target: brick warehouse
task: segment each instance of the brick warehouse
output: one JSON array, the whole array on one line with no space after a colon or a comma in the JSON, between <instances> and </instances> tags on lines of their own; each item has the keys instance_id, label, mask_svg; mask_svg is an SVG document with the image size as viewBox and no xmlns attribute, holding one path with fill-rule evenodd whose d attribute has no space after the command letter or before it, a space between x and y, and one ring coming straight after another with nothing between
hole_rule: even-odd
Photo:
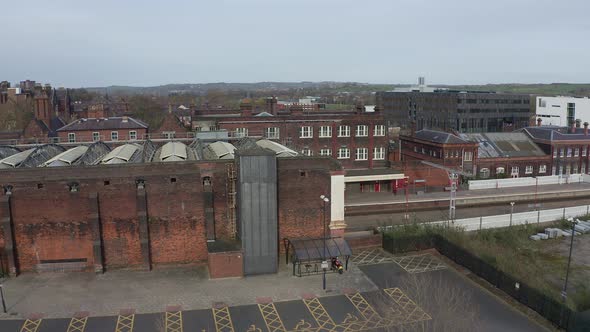
<instances>
[{"instance_id":1,"label":"brick warehouse","mask_svg":"<svg viewBox=\"0 0 590 332\"><path fill-rule=\"evenodd\" d=\"M187 160L173 163L157 162L129 163L125 164L75 165L64 167L33 167L0 169L0 183L4 189L0 202L0 245L3 263L12 275L30 271L81 270L98 272L118 268L144 269L171 264L206 263L211 256L220 254L211 249L213 243L227 243L225 252L238 248L231 245L240 221L234 209L241 204L231 191L232 184L239 176L235 159L223 160ZM333 197L335 202L327 212L332 232L341 231L343 226L343 192L336 192L344 178L341 166L329 158L302 157L278 158L273 156L276 160L278 238L319 237L322 233L322 205L318 197L323 194ZM222 271L218 275L225 276L229 276Z\"/></svg>"}]
</instances>

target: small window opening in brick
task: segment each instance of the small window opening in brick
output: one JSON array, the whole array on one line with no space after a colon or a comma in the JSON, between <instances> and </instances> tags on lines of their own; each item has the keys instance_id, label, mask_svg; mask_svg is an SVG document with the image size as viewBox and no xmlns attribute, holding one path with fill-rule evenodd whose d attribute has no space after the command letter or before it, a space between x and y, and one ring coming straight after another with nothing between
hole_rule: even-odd
<instances>
[{"instance_id":1,"label":"small window opening in brick","mask_svg":"<svg viewBox=\"0 0 590 332\"><path fill-rule=\"evenodd\" d=\"M211 178L209 177L204 177L203 180L203 185L206 186L211 186Z\"/></svg>"},{"instance_id":2,"label":"small window opening in brick","mask_svg":"<svg viewBox=\"0 0 590 332\"><path fill-rule=\"evenodd\" d=\"M42 183L38 183L37 186L38 189L43 189L44 188L44 184Z\"/></svg>"},{"instance_id":3,"label":"small window opening in brick","mask_svg":"<svg viewBox=\"0 0 590 332\"><path fill-rule=\"evenodd\" d=\"M110 185L110 181L109 180L105 180L103 183L105 187L106 186Z\"/></svg>"},{"instance_id":4,"label":"small window opening in brick","mask_svg":"<svg viewBox=\"0 0 590 332\"><path fill-rule=\"evenodd\" d=\"M307 172L305 171L300 171L300 176L302 177L306 177L307 176Z\"/></svg>"},{"instance_id":5,"label":"small window opening in brick","mask_svg":"<svg viewBox=\"0 0 590 332\"><path fill-rule=\"evenodd\" d=\"M174 177L172 178L170 178L170 182L172 183L176 183L177 179Z\"/></svg>"}]
</instances>

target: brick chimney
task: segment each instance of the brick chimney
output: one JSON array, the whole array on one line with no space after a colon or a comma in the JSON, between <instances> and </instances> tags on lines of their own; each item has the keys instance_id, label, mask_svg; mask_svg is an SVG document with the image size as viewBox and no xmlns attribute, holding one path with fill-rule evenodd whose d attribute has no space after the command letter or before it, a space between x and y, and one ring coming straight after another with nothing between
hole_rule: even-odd
<instances>
[{"instance_id":1,"label":"brick chimney","mask_svg":"<svg viewBox=\"0 0 590 332\"><path fill-rule=\"evenodd\" d=\"M273 115L276 115L277 111L277 98L273 96L266 99L266 112L267 112Z\"/></svg>"},{"instance_id":2,"label":"brick chimney","mask_svg":"<svg viewBox=\"0 0 590 332\"><path fill-rule=\"evenodd\" d=\"M579 119L577 119L575 120L576 128L580 128L581 126L581 120Z\"/></svg>"},{"instance_id":3,"label":"brick chimney","mask_svg":"<svg viewBox=\"0 0 590 332\"><path fill-rule=\"evenodd\" d=\"M50 104L48 95L44 91L34 98L35 102L35 119L39 120L45 123L47 127L50 127L51 115Z\"/></svg>"},{"instance_id":4,"label":"brick chimney","mask_svg":"<svg viewBox=\"0 0 590 332\"><path fill-rule=\"evenodd\" d=\"M537 118L537 126L540 127L542 126L542 119L541 118Z\"/></svg>"},{"instance_id":5,"label":"brick chimney","mask_svg":"<svg viewBox=\"0 0 590 332\"><path fill-rule=\"evenodd\" d=\"M584 135L587 136L588 136L588 127L589 123L587 122L585 122L583 123L584 127Z\"/></svg>"},{"instance_id":6,"label":"brick chimney","mask_svg":"<svg viewBox=\"0 0 590 332\"><path fill-rule=\"evenodd\" d=\"M575 132L576 134L576 123L575 121L571 123L570 133L574 134Z\"/></svg>"},{"instance_id":7,"label":"brick chimney","mask_svg":"<svg viewBox=\"0 0 590 332\"><path fill-rule=\"evenodd\" d=\"M242 100L240 104L240 111L242 116L252 116L252 111L253 107L252 102L249 98L246 98Z\"/></svg>"}]
</instances>

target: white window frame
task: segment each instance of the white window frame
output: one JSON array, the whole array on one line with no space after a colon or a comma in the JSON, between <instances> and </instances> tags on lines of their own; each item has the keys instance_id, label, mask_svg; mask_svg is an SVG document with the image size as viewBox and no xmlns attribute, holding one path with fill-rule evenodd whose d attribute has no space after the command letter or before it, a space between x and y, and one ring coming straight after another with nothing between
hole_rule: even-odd
<instances>
[{"instance_id":1,"label":"white window frame","mask_svg":"<svg viewBox=\"0 0 590 332\"><path fill-rule=\"evenodd\" d=\"M532 174L533 172L533 166L529 165L528 164L525 168L525 174Z\"/></svg>"},{"instance_id":2,"label":"white window frame","mask_svg":"<svg viewBox=\"0 0 590 332\"><path fill-rule=\"evenodd\" d=\"M236 128L234 133L235 135L235 137L248 137L248 128Z\"/></svg>"},{"instance_id":3,"label":"white window frame","mask_svg":"<svg viewBox=\"0 0 590 332\"><path fill-rule=\"evenodd\" d=\"M497 167L496 170L496 174L505 174L505 168L503 167Z\"/></svg>"},{"instance_id":4,"label":"white window frame","mask_svg":"<svg viewBox=\"0 0 590 332\"><path fill-rule=\"evenodd\" d=\"M340 125L338 128L338 137L350 137L350 126L344 125Z\"/></svg>"},{"instance_id":5,"label":"white window frame","mask_svg":"<svg viewBox=\"0 0 590 332\"><path fill-rule=\"evenodd\" d=\"M112 141L118 141L118 131L111 131L111 136L110 134L111 140Z\"/></svg>"},{"instance_id":6,"label":"white window frame","mask_svg":"<svg viewBox=\"0 0 590 332\"><path fill-rule=\"evenodd\" d=\"M307 148L303 148L301 152L302 155L307 156L313 156L313 151L311 149Z\"/></svg>"},{"instance_id":7,"label":"white window frame","mask_svg":"<svg viewBox=\"0 0 590 332\"><path fill-rule=\"evenodd\" d=\"M129 139L132 140L137 140L137 131L133 130L134 131L129 131Z\"/></svg>"},{"instance_id":8,"label":"white window frame","mask_svg":"<svg viewBox=\"0 0 590 332\"><path fill-rule=\"evenodd\" d=\"M357 137L367 137L368 135L368 126L366 125L357 125L355 135Z\"/></svg>"},{"instance_id":9,"label":"white window frame","mask_svg":"<svg viewBox=\"0 0 590 332\"><path fill-rule=\"evenodd\" d=\"M93 132L92 134L92 138L93 142L94 142L100 141L100 132Z\"/></svg>"},{"instance_id":10,"label":"white window frame","mask_svg":"<svg viewBox=\"0 0 590 332\"><path fill-rule=\"evenodd\" d=\"M385 136L385 125L375 125L374 127L374 131L373 136Z\"/></svg>"},{"instance_id":11,"label":"white window frame","mask_svg":"<svg viewBox=\"0 0 590 332\"><path fill-rule=\"evenodd\" d=\"M518 175L519 173L519 166L512 166L511 169L511 175Z\"/></svg>"},{"instance_id":12,"label":"white window frame","mask_svg":"<svg viewBox=\"0 0 590 332\"><path fill-rule=\"evenodd\" d=\"M473 152L469 151L465 151L464 154L464 159L462 160L467 161L472 161L473 159Z\"/></svg>"},{"instance_id":13,"label":"white window frame","mask_svg":"<svg viewBox=\"0 0 590 332\"><path fill-rule=\"evenodd\" d=\"M313 138L313 127L309 126L304 126L300 127L300 138Z\"/></svg>"},{"instance_id":14,"label":"white window frame","mask_svg":"<svg viewBox=\"0 0 590 332\"><path fill-rule=\"evenodd\" d=\"M539 173L546 173L546 165L540 165L539 168Z\"/></svg>"},{"instance_id":15,"label":"white window frame","mask_svg":"<svg viewBox=\"0 0 590 332\"><path fill-rule=\"evenodd\" d=\"M579 148L577 147L575 148L574 149L574 157L579 157Z\"/></svg>"},{"instance_id":16,"label":"white window frame","mask_svg":"<svg viewBox=\"0 0 590 332\"><path fill-rule=\"evenodd\" d=\"M346 147L342 147L338 149L338 152L337 159L350 159L350 149Z\"/></svg>"},{"instance_id":17,"label":"white window frame","mask_svg":"<svg viewBox=\"0 0 590 332\"><path fill-rule=\"evenodd\" d=\"M385 158L385 148L383 147L375 147L374 149L373 156L373 160L384 160Z\"/></svg>"},{"instance_id":18,"label":"white window frame","mask_svg":"<svg viewBox=\"0 0 590 332\"><path fill-rule=\"evenodd\" d=\"M565 150L564 148L560 148L559 151L559 157L563 158L565 155Z\"/></svg>"},{"instance_id":19,"label":"white window frame","mask_svg":"<svg viewBox=\"0 0 590 332\"><path fill-rule=\"evenodd\" d=\"M356 148L355 159L355 160L359 161L363 161L368 160L368 148Z\"/></svg>"},{"instance_id":20,"label":"white window frame","mask_svg":"<svg viewBox=\"0 0 590 332\"><path fill-rule=\"evenodd\" d=\"M320 149L320 156L332 156L332 149L327 148L324 148Z\"/></svg>"},{"instance_id":21,"label":"white window frame","mask_svg":"<svg viewBox=\"0 0 590 332\"><path fill-rule=\"evenodd\" d=\"M570 147L567 148L567 153L566 157L572 157L572 148Z\"/></svg>"},{"instance_id":22,"label":"white window frame","mask_svg":"<svg viewBox=\"0 0 590 332\"><path fill-rule=\"evenodd\" d=\"M581 156L583 157L587 156L587 146L583 146L582 148L581 146L582 153L581 151Z\"/></svg>"},{"instance_id":23,"label":"white window frame","mask_svg":"<svg viewBox=\"0 0 590 332\"><path fill-rule=\"evenodd\" d=\"M68 142L71 143L75 143L76 141L76 134L74 133L68 133Z\"/></svg>"},{"instance_id":24,"label":"white window frame","mask_svg":"<svg viewBox=\"0 0 590 332\"><path fill-rule=\"evenodd\" d=\"M280 128L278 127L269 127L265 129L266 138L273 139L279 139L280 137Z\"/></svg>"},{"instance_id":25,"label":"white window frame","mask_svg":"<svg viewBox=\"0 0 590 332\"><path fill-rule=\"evenodd\" d=\"M319 132L319 137L322 138L328 138L332 137L332 127L330 126L321 126Z\"/></svg>"}]
</instances>

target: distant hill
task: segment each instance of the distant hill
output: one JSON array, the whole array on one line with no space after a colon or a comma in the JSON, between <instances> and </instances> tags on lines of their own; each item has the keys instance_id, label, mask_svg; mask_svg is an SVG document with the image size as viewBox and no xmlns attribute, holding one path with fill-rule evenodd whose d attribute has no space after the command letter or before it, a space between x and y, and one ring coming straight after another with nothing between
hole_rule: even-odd
<instances>
[{"instance_id":1,"label":"distant hill","mask_svg":"<svg viewBox=\"0 0 590 332\"><path fill-rule=\"evenodd\" d=\"M395 87L408 86L397 84L373 84L353 82L269 82L247 83L221 83L181 84L170 84L158 86L146 87L121 86L93 87L85 88L91 92L117 94L144 94L166 96L172 93L182 94L187 93L199 95L203 95L212 90L224 92L236 91L251 92L264 92L301 90L311 94L315 92L319 95L327 93L369 93L390 90ZM508 83L506 84L468 85L433 85L450 89L465 90L474 90L516 93L524 93L550 95L563 95L590 96L590 84L553 83L549 84L524 84Z\"/></svg>"}]
</instances>

